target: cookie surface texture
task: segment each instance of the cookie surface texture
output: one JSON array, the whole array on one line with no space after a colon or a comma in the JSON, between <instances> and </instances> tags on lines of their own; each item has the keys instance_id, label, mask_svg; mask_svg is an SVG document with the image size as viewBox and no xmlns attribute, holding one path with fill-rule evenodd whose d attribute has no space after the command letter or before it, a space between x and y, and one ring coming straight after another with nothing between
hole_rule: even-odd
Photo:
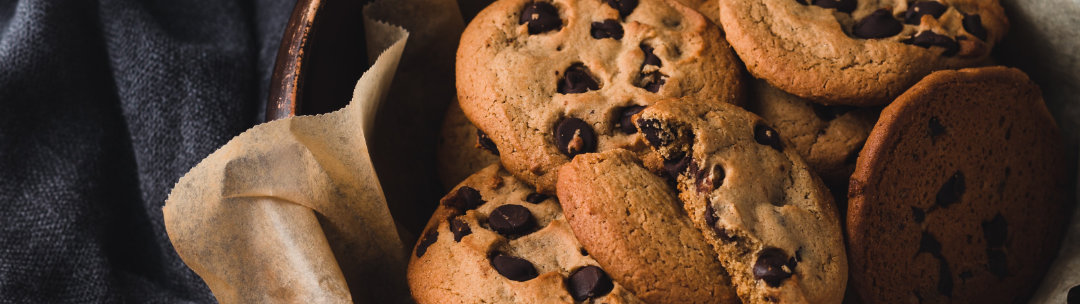
<instances>
[{"instance_id":1,"label":"cookie surface texture","mask_svg":"<svg viewBox=\"0 0 1080 304\"><path fill-rule=\"evenodd\" d=\"M490 165L498 162L498 148L487 138L486 134L478 133L478 129L467 120L456 100L450 103L444 118L437 147L437 171L439 179L445 189L451 189L470 175Z\"/></svg>"},{"instance_id":2,"label":"cookie surface texture","mask_svg":"<svg viewBox=\"0 0 1080 304\"><path fill-rule=\"evenodd\" d=\"M847 279L847 264L840 223L832 197L821 181L809 168L787 140L761 118L739 107L718 103L692 103L663 101L644 110L637 118L636 124L652 149L664 158L662 168L656 168L674 180L686 213L717 252L719 259L729 273L743 303L838 303L842 300Z\"/></svg>"},{"instance_id":3,"label":"cookie surface texture","mask_svg":"<svg viewBox=\"0 0 1080 304\"><path fill-rule=\"evenodd\" d=\"M731 44L752 74L787 92L828 105L879 105L887 103L932 71L979 65L986 61L992 48L1007 33L1008 21L997 0L804 0L733 0L719 1L720 20Z\"/></svg>"},{"instance_id":4,"label":"cookie surface texture","mask_svg":"<svg viewBox=\"0 0 1080 304\"><path fill-rule=\"evenodd\" d=\"M553 193L557 168L579 154L629 147L638 139L635 129L622 121L656 98L688 96L734 103L741 101L740 66L719 28L697 12L673 0L500 0L485 9L469 25L463 34L457 55L456 76L459 100L465 113L500 149L500 157L507 170L546 193Z\"/></svg>"},{"instance_id":5,"label":"cookie surface texture","mask_svg":"<svg viewBox=\"0 0 1080 304\"><path fill-rule=\"evenodd\" d=\"M591 153L577 157L559 171L558 192L569 223L587 250L614 278L648 303L735 303L737 299L729 277L710 246L701 233L687 217L673 189L659 176L653 174L640 164L633 153L626 150L618 149L597 153Z\"/></svg>"},{"instance_id":6,"label":"cookie surface texture","mask_svg":"<svg viewBox=\"0 0 1080 304\"><path fill-rule=\"evenodd\" d=\"M1067 211L1067 172L1061 134L1045 105L1038 88L1022 71L1001 67L936 72L928 76L884 109L860 156L851 183L847 221L853 287L865 303L1025 303L1057 252Z\"/></svg>"},{"instance_id":7,"label":"cookie surface texture","mask_svg":"<svg viewBox=\"0 0 1080 304\"><path fill-rule=\"evenodd\" d=\"M407 276L413 297L419 303L641 303L631 292L612 280L582 248L571 231L562 214L558 201L553 197L535 193L530 186L516 179L497 165L492 165L469 177L444 197L413 250Z\"/></svg>"},{"instance_id":8,"label":"cookie surface texture","mask_svg":"<svg viewBox=\"0 0 1080 304\"><path fill-rule=\"evenodd\" d=\"M762 80L755 80L752 86L748 108L752 112L761 116L784 138L788 140L813 171L816 172L839 200L845 199L849 179L853 171L858 154L875 123L881 107L864 108L848 106L825 106L784 92L768 84Z\"/></svg>"}]
</instances>

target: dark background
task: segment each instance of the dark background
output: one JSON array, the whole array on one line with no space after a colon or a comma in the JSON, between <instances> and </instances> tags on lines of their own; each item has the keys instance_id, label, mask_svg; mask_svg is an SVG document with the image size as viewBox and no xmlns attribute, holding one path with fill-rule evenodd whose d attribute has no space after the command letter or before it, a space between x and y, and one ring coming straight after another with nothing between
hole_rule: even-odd
<instances>
[{"instance_id":1,"label":"dark background","mask_svg":"<svg viewBox=\"0 0 1080 304\"><path fill-rule=\"evenodd\" d=\"M173 184L196 163L236 135L262 120L274 59L295 0L208 0L204 1L66 0L0 0L0 302L39 303L80 302L214 302L208 288L177 256L164 231L161 208Z\"/></svg>"}]
</instances>

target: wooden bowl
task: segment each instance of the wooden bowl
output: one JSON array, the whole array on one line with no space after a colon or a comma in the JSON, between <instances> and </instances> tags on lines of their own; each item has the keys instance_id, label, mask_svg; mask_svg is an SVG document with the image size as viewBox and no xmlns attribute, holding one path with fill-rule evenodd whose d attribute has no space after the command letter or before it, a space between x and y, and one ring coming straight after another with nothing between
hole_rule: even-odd
<instances>
[{"instance_id":1,"label":"wooden bowl","mask_svg":"<svg viewBox=\"0 0 1080 304\"><path fill-rule=\"evenodd\" d=\"M284 33L269 86L270 91L265 120L269 121L296 115L327 113L344 107L350 100L355 83L369 66L366 51L361 10L370 0L298 0Z\"/></svg>"}]
</instances>

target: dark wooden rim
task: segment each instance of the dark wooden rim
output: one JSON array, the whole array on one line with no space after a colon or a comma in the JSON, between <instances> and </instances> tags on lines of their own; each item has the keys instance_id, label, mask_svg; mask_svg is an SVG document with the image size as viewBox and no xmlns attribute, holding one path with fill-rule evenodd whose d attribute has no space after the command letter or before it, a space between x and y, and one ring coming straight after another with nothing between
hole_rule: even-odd
<instances>
[{"instance_id":1,"label":"dark wooden rim","mask_svg":"<svg viewBox=\"0 0 1080 304\"><path fill-rule=\"evenodd\" d=\"M298 105L301 101L301 91L303 84L302 66L307 59L306 52L309 46L308 38L314 24L316 14L324 2L320 0L298 0L285 30L275 63L270 83L270 90L265 119L269 121L292 116L298 112Z\"/></svg>"}]
</instances>

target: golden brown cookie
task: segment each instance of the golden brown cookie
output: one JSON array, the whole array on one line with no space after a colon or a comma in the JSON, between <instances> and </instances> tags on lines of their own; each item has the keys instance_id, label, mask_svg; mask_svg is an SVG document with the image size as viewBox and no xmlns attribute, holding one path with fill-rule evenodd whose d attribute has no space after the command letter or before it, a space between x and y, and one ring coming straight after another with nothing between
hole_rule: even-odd
<instances>
[{"instance_id":1,"label":"golden brown cookie","mask_svg":"<svg viewBox=\"0 0 1080 304\"><path fill-rule=\"evenodd\" d=\"M532 187L518 180L497 165L492 165L471 176L443 198L412 253L407 276L413 298L420 303L643 303L606 274L580 245L564 219L558 202L555 198L533 192Z\"/></svg>"},{"instance_id":2,"label":"golden brown cookie","mask_svg":"<svg viewBox=\"0 0 1080 304\"><path fill-rule=\"evenodd\" d=\"M860 155L850 186L847 230L853 287L864 303L1025 303L1057 253L1069 208L1068 177L1061 133L1043 102L1039 88L1021 71L1003 66L935 72L925 78L884 109Z\"/></svg>"},{"instance_id":3,"label":"golden brown cookie","mask_svg":"<svg viewBox=\"0 0 1080 304\"><path fill-rule=\"evenodd\" d=\"M456 80L461 107L472 122L487 134L499 148L502 162L510 172L546 193L553 193L557 168L578 154L628 147L637 142L636 130L624 120L657 97L692 97L696 100L715 100L738 103L741 97L740 66L719 28L697 12L673 0L500 0L487 7L471 22L463 34L457 56Z\"/></svg>"},{"instance_id":4,"label":"golden brown cookie","mask_svg":"<svg viewBox=\"0 0 1080 304\"><path fill-rule=\"evenodd\" d=\"M1009 24L998 0L726 0L719 2L720 22L731 44L751 74L787 92L825 104L866 106L886 104L924 76L935 70L975 66L987 60L991 50L1006 33Z\"/></svg>"}]
</instances>

